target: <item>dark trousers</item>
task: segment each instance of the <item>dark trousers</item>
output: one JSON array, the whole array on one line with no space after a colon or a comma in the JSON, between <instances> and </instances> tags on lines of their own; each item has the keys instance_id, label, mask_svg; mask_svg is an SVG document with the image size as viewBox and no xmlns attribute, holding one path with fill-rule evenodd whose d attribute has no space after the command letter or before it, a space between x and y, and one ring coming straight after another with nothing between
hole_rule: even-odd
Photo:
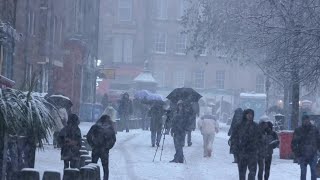
<instances>
[{"instance_id":1,"label":"dark trousers","mask_svg":"<svg viewBox=\"0 0 320 180\"><path fill-rule=\"evenodd\" d=\"M161 128L160 130L152 131L151 132L151 141L152 145L155 145L155 142L158 146L160 144L161 136Z\"/></svg>"},{"instance_id":2,"label":"dark trousers","mask_svg":"<svg viewBox=\"0 0 320 180\"><path fill-rule=\"evenodd\" d=\"M272 160L272 155L270 156L268 156L264 158L260 158L258 161L258 165L259 169L258 172L258 180L263 180L263 171L264 173L264 180L268 180L269 178L270 172L270 168Z\"/></svg>"},{"instance_id":3,"label":"dark trousers","mask_svg":"<svg viewBox=\"0 0 320 180\"><path fill-rule=\"evenodd\" d=\"M187 143L188 145L192 143L191 140L191 132L193 131L187 131L185 136L187 136ZM184 141L185 141L185 140L184 139ZM184 142L184 144L185 144L185 143Z\"/></svg>"},{"instance_id":4,"label":"dark trousers","mask_svg":"<svg viewBox=\"0 0 320 180\"><path fill-rule=\"evenodd\" d=\"M174 160L177 162L182 163L184 162L183 147L185 138L185 133L183 132L177 132L179 133L174 133L174 144L176 152L174 156Z\"/></svg>"},{"instance_id":5,"label":"dark trousers","mask_svg":"<svg viewBox=\"0 0 320 180\"><path fill-rule=\"evenodd\" d=\"M300 163L301 175L300 179L302 180L306 180L307 168L308 164L310 166L311 174L311 180L316 180L317 178L317 172L316 168L317 164L317 155L315 155L312 159L308 161L306 160L302 160Z\"/></svg>"},{"instance_id":6,"label":"dark trousers","mask_svg":"<svg viewBox=\"0 0 320 180\"><path fill-rule=\"evenodd\" d=\"M249 169L248 180L255 180L256 173L257 167L257 159L256 155L242 155L238 156L238 166L239 176L239 180L245 180L246 178L246 174L247 168Z\"/></svg>"},{"instance_id":7,"label":"dark trousers","mask_svg":"<svg viewBox=\"0 0 320 180\"><path fill-rule=\"evenodd\" d=\"M78 160L64 160L64 169L69 168L76 168L80 169L80 161ZM69 165L70 163L70 167Z\"/></svg>"},{"instance_id":8,"label":"dark trousers","mask_svg":"<svg viewBox=\"0 0 320 180\"><path fill-rule=\"evenodd\" d=\"M123 115L122 117L121 115L120 121L122 125L122 129L121 130L125 129L127 133L128 131L129 133L129 126L128 122L129 124L128 120L129 122L129 117L127 115Z\"/></svg>"},{"instance_id":9,"label":"dark trousers","mask_svg":"<svg viewBox=\"0 0 320 180\"><path fill-rule=\"evenodd\" d=\"M104 173L104 177L103 180L108 180L109 178L109 150L104 148L100 148L96 149L93 149L92 152L92 161L93 163L97 163L100 157L102 164Z\"/></svg>"}]
</instances>

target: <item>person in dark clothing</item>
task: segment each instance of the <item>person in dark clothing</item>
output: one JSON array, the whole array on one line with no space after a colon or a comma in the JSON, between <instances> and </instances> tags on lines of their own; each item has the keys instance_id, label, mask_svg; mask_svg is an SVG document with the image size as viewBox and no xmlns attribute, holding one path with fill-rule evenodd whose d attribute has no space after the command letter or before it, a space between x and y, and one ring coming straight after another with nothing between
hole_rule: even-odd
<instances>
[{"instance_id":1,"label":"person in dark clothing","mask_svg":"<svg viewBox=\"0 0 320 180\"><path fill-rule=\"evenodd\" d=\"M162 117L164 114L164 110L162 104L157 102L153 104L153 105L150 109L148 113L150 118L151 118L150 128L151 134L151 141L152 147L155 147L155 143L158 147L160 146L161 134L163 124Z\"/></svg>"},{"instance_id":2,"label":"person in dark clothing","mask_svg":"<svg viewBox=\"0 0 320 180\"><path fill-rule=\"evenodd\" d=\"M256 175L258 156L258 151L261 144L261 134L258 127L258 124L253 121L254 115L254 111L251 109L246 109L243 114L243 118L241 122L237 125L232 133L231 138L231 145L234 149L234 153L238 158L238 162L239 180L246 180L246 174L247 168L249 169L248 180L254 180Z\"/></svg>"},{"instance_id":3,"label":"person in dark clothing","mask_svg":"<svg viewBox=\"0 0 320 180\"><path fill-rule=\"evenodd\" d=\"M303 115L302 120L302 126L299 127L295 129L293 136L292 142L291 143L291 147L297 160L300 165L301 172L301 176L300 179L302 180L306 180L307 167L308 165L310 166L311 174L311 180L316 180L317 178L317 172L316 168L317 162L317 152L319 149L319 132L317 128L310 122L310 119L308 115Z\"/></svg>"},{"instance_id":4,"label":"person in dark clothing","mask_svg":"<svg viewBox=\"0 0 320 180\"><path fill-rule=\"evenodd\" d=\"M132 102L129 98L129 94L128 93L124 93L124 94L121 100L120 99L120 104L118 110L120 117L120 121L122 125L122 128L125 128L127 133L128 131L129 133L129 128L128 123L130 116L133 112L132 106Z\"/></svg>"},{"instance_id":5,"label":"person in dark clothing","mask_svg":"<svg viewBox=\"0 0 320 180\"><path fill-rule=\"evenodd\" d=\"M68 116L67 126L62 129L59 134L58 142L61 148L61 159L64 160L64 169L69 168L80 168L80 159L81 139L81 131L79 127L78 128L79 123L79 119L77 115L76 114L72 114Z\"/></svg>"},{"instance_id":6,"label":"person in dark clothing","mask_svg":"<svg viewBox=\"0 0 320 180\"><path fill-rule=\"evenodd\" d=\"M189 107L188 105L186 109L186 110L189 116L190 120L191 121L189 130L186 132L187 140L188 147L189 146L193 145L192 144L192 139L191 141L192 136L191 135L192 131L194 131L196 127L196 119L199 115L200 111L199 104L198 102L191 102Z\"/></svg>"},{"instance_id":7,"label":"person in dark clothing","mask_svg":"<svg viewBox=\"0 0 320 180\"><path fill-rule=\"evenodd\" d=\"M185 138L185 132L189 130L189 119L186 113L185 104L184 106L183 101L180 100L177 104L177 110L174 116L172 123L171 135L172 135L174 140L174 144L176 152L174 156L174 159L171 161L169 162L179 163L183 163L184 161L183 149Z\"/></svg>"},{"instance_id":8,"label":"person in dark clothing","mask_svg":"<svg viewBox=\"0 0 320 180\"><path fill-rule=\"evenodd\" d=\"M88 143L92 148L92 161L93 163L97 163L99 158L100 158L102 163L104 174L104 180L108 180L109 176L109 151L114 145L116 141L116 137L114 128L114 124L109 115L103 115L96 123L96 124L91 127L87 135L87 139Z\"/></svg>"},{"instance_id":9,"label":"person in dark clothing","mask_svg":"<svg viewBox=\"0 0 320 180\"><path fill-rule=\"evenodd\" d=\"M235 111L234 116L233 116L230 128L228 132L228 136L231 136L232 133L235 128L241 121L243 117L243 110L241 108L237 108ZM231 145L230 148L230 154L233 154L234 156L234 162L232 163L237 163L238 161L237 157L234 153L233 151L235 150L231 148L233 147ZM229 144L230 146L230 142L229 140Z\"/></svg>"},{"instance_id":10,"label":"person in dark clothing","mask_svg":"<svg viewBox=\"0 0 320 180\"><path fill-rule=\"evenodd\" d=\"M263 120L259 123L259 127L262 133L262 143L259 150L258 157L258 168L259 166L258 175L258 180L262 180L263 178L263 172L265 172L264 176L264 180L268 180L269 178L270 172L270 168L272 160L273 149L275 149L279 144L278 136L277 135L275 131L273 131L273 126L272 122L264 120Z\"/></svg>"}]
</instances>

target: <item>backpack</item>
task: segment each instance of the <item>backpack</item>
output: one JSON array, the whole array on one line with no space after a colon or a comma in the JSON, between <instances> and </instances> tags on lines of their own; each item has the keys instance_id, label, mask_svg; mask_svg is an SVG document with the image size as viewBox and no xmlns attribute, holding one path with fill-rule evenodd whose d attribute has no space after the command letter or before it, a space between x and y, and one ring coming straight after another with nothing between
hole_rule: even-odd
<instances>
[{"instance_id":1,"label":"backpack","mask_svg":"<svg viewBox=\"0 0 320 180\"><path fill-rule=\"evenodd\" d=\"M116 140L115 139L115 132L112 126L110 125L95 125L94 129L92 133L88 132L90 140L88 139L89 144L94 148L104 148L111 149L114 145Z\"/></svg>"}]
</instances>

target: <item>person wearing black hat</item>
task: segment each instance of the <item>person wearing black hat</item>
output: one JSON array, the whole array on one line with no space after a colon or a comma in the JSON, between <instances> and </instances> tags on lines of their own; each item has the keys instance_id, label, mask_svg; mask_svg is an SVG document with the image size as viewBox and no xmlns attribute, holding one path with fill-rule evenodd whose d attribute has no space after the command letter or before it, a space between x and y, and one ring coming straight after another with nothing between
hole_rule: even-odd
<instances>
[{"instance_id":1,"label":"person wearing black hat","mask_svg":"<svg viewBox=\"0 0 320 180\"><path fill-rule=\"evenodd\" d=\"M317 164L317 152L319 149L320 140L319 136L319 132L317 128L313 125L312 124L308 115L303 115L302 118L302 126L299 127L295 129L293 136L292 142L291 143L291 147L297 160L298 164L300 164L301 174L300 178L302 179L300 180L306 180L307 167L308 165L310 166L311 174L311 180L316 180L317 178L317 172L316 168Z\"/></svg>"},{"instance_id":2,"label":"person wearing black hat","mask_svg":"<svg viewBox=\"0 0 320 180\"><path fill-rule=\"evenodd\" d=\"M231 135L230 142L231 140L231 145L234 150L234 154L238 157L238 162L239 180L246 180L246 172L249 168L248 180L254 180L256 175L257 167L258 155L258 151L261 144L261 134L258 127L257 123L253 121L254 117L254 111L251 109L246 109L243 113L243 117L241 122L236 126Z\"/></svg>"}]
</instances>

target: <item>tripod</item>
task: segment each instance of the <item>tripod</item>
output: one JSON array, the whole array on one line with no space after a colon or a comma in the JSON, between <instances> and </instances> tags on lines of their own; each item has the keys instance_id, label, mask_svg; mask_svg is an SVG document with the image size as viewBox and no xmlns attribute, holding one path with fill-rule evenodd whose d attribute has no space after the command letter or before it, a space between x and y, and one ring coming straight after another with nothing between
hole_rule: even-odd
<instances>
[{"instance_id":1,"label":"tripod","mask_svg":"<svg viewBox=\"0 0 320 180\"><path fill-rule=\"evenodd\" d=\"M166 131L168 128L168 123L170 119L168 115L165 123L165 124L162 129L161 131L161 135L163 135L163 139L161 151L160 158L160 162L162 158L162 154L164 149L165 135L167 134ZM156 155L158 151L159 146L157 146L154 156L153 161L154 162Z\"/></svg>"}]
</instances>

